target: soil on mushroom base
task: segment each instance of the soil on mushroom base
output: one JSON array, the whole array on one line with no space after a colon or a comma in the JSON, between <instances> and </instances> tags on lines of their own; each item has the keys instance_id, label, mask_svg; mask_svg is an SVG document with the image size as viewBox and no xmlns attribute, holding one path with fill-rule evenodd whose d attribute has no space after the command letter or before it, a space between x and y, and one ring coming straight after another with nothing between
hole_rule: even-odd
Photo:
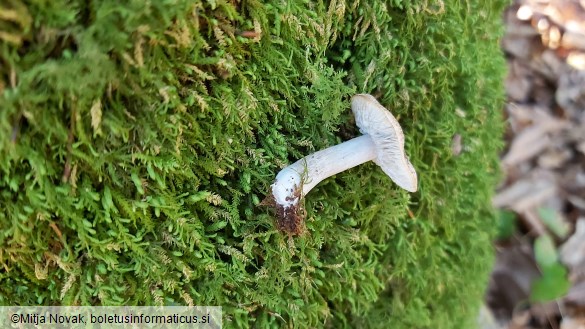
<instances>
[{"instance_id":1,"label":"soil on mushroom base","mask_svg":"<svg viewBox=\"0 0 585 329\"><path fill-rule=\"evenodd\" d=\"M289 207L285 207L277 204L276 209L277 225L278 229L290 235L299 235L305 231L304 216L298 213L302 212L302 207L293 205Z\"/></svg>"},{"instance_id":2,"label":"soil on mushroom base","mask_svg":"<svg viewBox=\"0 0 585 329\"><path fill-rule=\"evenodd\" d=\"M305 211L301 204L286 206L280 205L275 200L273 195L269 194L259 205L270 207L274 207L276 214L276 225L279 230L286 233L290 236L300 235L306 230L305 223ZM301 193L302 189L296 185L293 196L287 197L287 201L298 199L300 204L302 194Z\"/></svg>"}]
</instances>

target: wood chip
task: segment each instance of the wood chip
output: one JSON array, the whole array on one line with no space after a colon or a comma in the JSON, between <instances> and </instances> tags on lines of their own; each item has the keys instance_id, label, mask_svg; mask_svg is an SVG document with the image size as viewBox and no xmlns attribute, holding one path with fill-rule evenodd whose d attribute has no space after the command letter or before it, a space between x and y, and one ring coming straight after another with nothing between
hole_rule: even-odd
<instances>
[{"instance_id":1,"label":"wood chip","mask_svg":"<svg viewBox=\"0 0 585 329\"><path fill-rule=\"evenodd\" d=\"M585 217L580 217L577 221L575 231L573 235L561 246L559 250L560 254L560 260L565 264L571 267L575 268L581 266L585 264Z\"/></svg>"},{"instance_id":2,"label":"wood chip","mask_svg":"<svg viewBox=\"0 0 585 329\"><path fill-rule=\"evenodd\" d=\"M533 233L537 236L543 236L547 234L547 231L545 226L540 219L537 213L534 209L529 209L525 210L517 211L520 215L520 217L530 230Z\"/></svg>"},{"instance_id":3,"label":"wood chip","mask_svg":"<svg viewBox=\"0 0 585 329\"><path fill-rule=\"evenodd\" d=\"M540 156L538 158L538 165L543 168L548 169L556 169L561 167L568 161L572 158L572 153L569 149L565 148L566 149L557 150L553 149L549 150Z\"/></svg>"},{"instance_id":4,"label":"wood chip","mask_svg":"<svg viewBox=\"0 0 585 329\"><path fill-rule=\"evenodd\" d=\"M542 129L532 127L527 129L521 134L516 137L512 142L511 148L502 160L502 163L507 166L513 166L530 159L538 154L551 145L550 139Z\"/></svg>"},{"instance_id":5,"label":"wood chip","mask_svg":"<svg viewBox=\"0 0 585 329\"><path fill-rule=\"evenodd\" d=\"M569 195L568 197L567 195L567 200L574 206L582 210L585 210L585 198L575 195Z\"/></svg>"},{"instance_id":6,"label":"wood chip","mask_svg":"<svg viewBox=\"0 0 585 329\"><path fill-rule=\"evenodd\" d=\"M562 46L569 49L576 49L585 50L585 36L581 33L579 33L568 31L563 34L563 35L561 43Z\"/></svg>"},{"instance_id":7,"label":"wood chip","mask_svg":"<svg viewBox=\"0 0 585 329\"><path fill-rule=\"evenodd\" d=\"M549 179L542 178L538 179L524 179L516 182L509 187L497 193L497 195L493 198L492 203L495 207L502 208L509 208L519 212L521 212L533 209L540 205L548 198L554 195L557 191L555 183Z\"/></svg>"},{"instance_id":8,"label":"wood chip","mask_svg":"<svg viewBox=\"0 0 585 329\"><path fill-rule=\"evenodd\" d=\"M574 305L575 306L585 307L585 282L581 281L572 286L567 294L562 300L566 302ZM582 328L585 329L585 322L581 322Z\"/></svg>"},{"instance_id":9,"label":"wood chip","mask_svg":"<svg viewBox=\"0 0 585 329\"><path fill-rule=\"evenodd\" d=\"M518 61L514 61L510 63L510 69L506 78L505 83L506 92L509 98L517 102L524 102L528 100L528 97L532 88L532 85L529 73L530 72L529 68L522 64Z\"/></svg>"},{"instance_id":10,"label":"wood chip","mask_svg":"<svg viewBox=\"0 0 585 329\"><path fill-rule=\"evenodd\" d=\"M540 52L544 50L544 48L538 37L528 38L524 36L508 36L503 39L501 44L504 51L510 55L520 59L527 59L531 57L536 52Z\"/></svg>"},{"instance_id":11,"label":"wood chip","mask_svg":"<svg viewBox=\"0 0 585 329\"><path fill-rule=\"evenodd\" d=\"M513 127L514 132L518 133L526 127L535 123L537 124L543 122L551 120L555 120L555 118L550 114L548 110L540 106L526 105L511 103L506 106L506 110L509 115L509 120Z\"/></svg>"}]
</instances>

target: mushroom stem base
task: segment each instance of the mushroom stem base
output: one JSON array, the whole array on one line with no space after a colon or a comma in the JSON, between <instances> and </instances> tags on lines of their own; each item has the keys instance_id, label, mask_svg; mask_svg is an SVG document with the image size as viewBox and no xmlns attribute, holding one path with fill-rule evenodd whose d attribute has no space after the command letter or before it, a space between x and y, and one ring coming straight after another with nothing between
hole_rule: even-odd
<instances>
[{"instance_id":1,"label":"mushroom stem base","mask_svg":"<svg viewBox=\"0 0 585 329\"><path fill-rule=\"evenodd\" d=\"M284 231L291 232L296 232L300 229L304 216L299 214L301 206L299 202L310 190L323 180L336 174L376 158L376 147L370 136L364 135L337 145L333 146L310 155L281 170L278 174L272 188L273 195L277 210L277 215L279 222L279 229L282 225Z\"/></svg>"},{"instance_id":2,"label":"mushroom stem base","mask_svg":"<svg viewBox=\"0 0 585 329\"><path fill-rule=\"evenodd\" d=\"M304 230L304 217L301 213L300 208L301 206L294 205L288 206L283 206L276 203L277 227L278 229L291 235L300 235Z\"/></svg>"}]
</instances>

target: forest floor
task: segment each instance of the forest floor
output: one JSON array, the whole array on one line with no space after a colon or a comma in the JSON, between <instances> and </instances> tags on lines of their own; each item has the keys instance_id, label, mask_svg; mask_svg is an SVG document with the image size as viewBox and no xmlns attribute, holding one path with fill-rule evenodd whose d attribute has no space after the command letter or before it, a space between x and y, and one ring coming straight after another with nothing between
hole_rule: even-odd
<instances>
[{"instance_id":1,"label":"forest floor","mask_svg":"<svg viewBox=\"0 0 585 329\"><path fill-rule=\"evenodd\" d=\"M506 145L501 162L504 178L492 202L499 212L499 235L496 244L497 258L486 297L486 303L498 323L492 328L553 328L570 329L585 328L585 0L517 0L503 13L506 32L501 44L506 56L509 70L505 83L507 100L504 110L507 129L505 137Z\"/></svg>"}]
</instances>

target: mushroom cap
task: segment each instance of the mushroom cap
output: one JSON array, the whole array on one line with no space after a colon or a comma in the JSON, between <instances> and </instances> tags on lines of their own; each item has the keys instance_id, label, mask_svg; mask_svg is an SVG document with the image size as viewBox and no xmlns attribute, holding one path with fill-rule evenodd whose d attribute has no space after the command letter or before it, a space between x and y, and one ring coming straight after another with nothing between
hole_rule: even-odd
<instances>
[{"instance_id":1,"label":"mushroom cap","mask_svg":"<svg viewBox=\"0 0 585 329\"><path fill-rule=\"evenodd\" d=\"M356 124L359 128L361 133L370 136L376 146L376 151L377 157L373 160L397 185L410 192L416 192L418 188L417 174L404 151L404 136L401 128L398 122L393 115L372 96L368 94L358 94L352 97L351 106L356 120Z\"/></svg>"}]
</instances>

